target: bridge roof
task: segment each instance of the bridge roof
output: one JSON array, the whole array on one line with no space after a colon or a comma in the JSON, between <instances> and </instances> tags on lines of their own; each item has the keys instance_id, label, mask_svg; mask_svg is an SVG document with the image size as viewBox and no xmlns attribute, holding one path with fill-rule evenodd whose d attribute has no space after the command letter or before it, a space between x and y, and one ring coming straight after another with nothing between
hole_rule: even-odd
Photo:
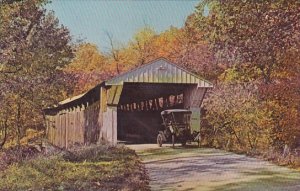
<instances>
[{"instance_id":1,"label":"bridge roof","mask_svg":"<svg viewBox=\"0 0 300 191\"><path fill-rule=\"evenodd\" d=\"M152 86L156 84L164 85L164 90L168 92L168 85L171 87L176 84L181 86L188 85L196 85L203 88L209 88L213 87L212 83L203 79L196 75L186 70L171 62L164 58L159 58L137 68L127 72L119 75L111 79L104 81L88 91L82 94L62 101L57 105L51 108L47 108L46 110L58 109L67 107L75 104L84 102L90 96L95 94L96 88L103 86L113 86L111 89L112 94L116 94L118 96L109 97L108 102L110 103L114 103L119 101L124 84L130 85L135 85L143 82L145 86ZM153 91L153 88L150 90Z\"/></svg>"},{"instance_id":2,"label":"bridge roof","mask_svg":"<svg viewBox=\"0 0 300 191\"><path fill-rule=\"evenodd\" d=\"M141 83L160 83L193 84L198 84L198 87L213 87L212 83L209 82L190 72L167 60L168 59L160 58L147 64L141 66L133 70L127 72L123 74L117 76L105 82L105 85L122 85L126 82Z\"/></svg>"}]
</instances>

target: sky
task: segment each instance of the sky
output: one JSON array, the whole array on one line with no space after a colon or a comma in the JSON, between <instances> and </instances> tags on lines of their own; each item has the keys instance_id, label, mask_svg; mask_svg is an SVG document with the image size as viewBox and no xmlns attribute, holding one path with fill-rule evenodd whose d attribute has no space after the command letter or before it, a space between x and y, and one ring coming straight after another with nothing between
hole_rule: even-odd
<instances>
[{"instance_id":1,"label":"sky","mask_svg":"<svg viewBox=\"0 0 300 191\"><path fill-rule=\"evenodd\" d=\"M109 40L106 33L112 35L113 40L119 43L125 44L131 39L135 32L143 27L148 26L152 27L157 32L161 32L167 29L171 26L178 27L182 27L188 15L190 15L195 10L195 6L199 3L199 0L52 0L52 2L45 7L49 10L53 10L60 21L60 23L67 27L71 32L72 36L76 39L83 39L84 41L94 43L103 51L107 51L109 48Z\"/></svg>"}]
</instances>

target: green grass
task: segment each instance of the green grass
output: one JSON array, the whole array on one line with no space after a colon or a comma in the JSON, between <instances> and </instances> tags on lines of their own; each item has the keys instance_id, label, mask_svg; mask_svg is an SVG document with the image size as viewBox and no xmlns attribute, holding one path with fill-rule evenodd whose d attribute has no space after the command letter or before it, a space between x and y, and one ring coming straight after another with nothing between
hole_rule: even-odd
<instances>
[{"instance_id":1,"label":"green grass","mask_svg":"<svg viewBox=\"0 0 300 191\"><path fill-rule=\"evenodd\" d=\"M216 154L212 149L208 148L203 148L199 149L198 147L194 145L189 145L191 146L181 147L181 146L173 148L172 147L156 148L147 149L139 151L137 151L137 153L142 160L145 161L164 160L171 159L175 158L186 157L201 156L203 157L212 155L216 155ZM227 152L220 150L219 151L219 155L225 154L229 154Z\"/></svg>"},{"instance_id":2,"label":"green grass","mask_svg":"<svg viewBox=\"0 0 300 191\"><path fill-rule=\"evenodd\" d=\"M242 191L261 190L272 190L276 191L287 190L299 190L300 186L299 187L300 176L299 178L299 173L292 172L288 173L277 173L265 171L263 171L252 175L248 176L248 180L246 179L240 182L237 182L225 184L214 189L214 190L219 191L237 191L244 190Z\"/></svg>"},{"instance_id":3,"label":"green grass","mask_svg":"<svg viewBox=\"0 0 300 191\"><path fill-rule=\"evenodd\" d=\"M14 164L0 173L0 190L119 190L123 189L132 190L148 190L148 185L147 178L143 171L143 167L133 151L124 147L113 148L91 147L62 155L58 155L49 157L42 157L26 162Z\"/></svg>"}]
</instances>

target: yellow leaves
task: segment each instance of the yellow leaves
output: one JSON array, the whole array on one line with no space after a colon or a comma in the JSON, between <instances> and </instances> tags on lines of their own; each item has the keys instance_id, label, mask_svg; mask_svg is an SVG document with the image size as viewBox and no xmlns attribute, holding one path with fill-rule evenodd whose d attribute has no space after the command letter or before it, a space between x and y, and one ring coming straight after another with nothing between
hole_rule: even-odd
<instances>
[{"instance_id":1,"label":"yellow leaves","mask_svg":"<svg viewBox=\"0 0 300 191\"><path fill-rule=\"evenodd\" d=\"M227 69L219 76L219 80L220 80L226 83L227 82L234 82L240 79L237 78L239 78L239 74L236 68L234 67L232 68Z\"/></svg>"},{"instance_id":2,"label":"yellow leaves","mask_svg":"<svg viewBox=\"0 0 300 191\"><path fill-rule=\"evenodd\" d=\"M106 70L107 69L106 58L100 53L95 45L88 43L79 46L74 59L72 63L65 69L70 71L74 70L75 71L83 71L87 72L96 71Z\"/></svg>"},{"instance_id":3,"label":"yellow leaves","mask_svg":"<svg viewBox=\"0 0 300 191\"><path fill-rule=\"evenodd\" d=\"M137 43L136 42L140 43L140 45L148 43L152 40L152 38L156 36L156 32L150 27L146 26L148 27L145 27L137 31L133 37L133 43Z\"/></svg>"},{"instance_id":4,"label":"yellow leaves","mask_svg":"<svg viewBox=\"0 0 300 191\"><path fill-rule=\"evenodd\" d=\"M237 83L250 82L256 79L260 74L261 73L259 69L255 67L250 66L248 63L246 63L242 65L235 65L225 70L218 78L221 81L225 83Z\"/></svg>"},{"instance_id":5,"label":"yellow leaves","mask_svg":"<svg viewBox=\"0 0 300 191\"><path fill-rule=\"evenodd\" d=\"M209 124L222 132L221 135L218 135L214 138L225 140L239 140L237 144L241 147L248 148L260 147L262 149L269 146L270 138L274 132L273 129L275 125L272 111L273 112L274 106L280 108L275 102L266 103L259 99L255 93L255 89L253 85L245 84L241 85L237 84L231 85L226 84L221 87L217 87L207 100L205 102L205 107L207 111L206 118ZM283 137L283 135L275 134L278 136ZM234 134L234 138L231 136Z\"/></svg>"}]
</instances>

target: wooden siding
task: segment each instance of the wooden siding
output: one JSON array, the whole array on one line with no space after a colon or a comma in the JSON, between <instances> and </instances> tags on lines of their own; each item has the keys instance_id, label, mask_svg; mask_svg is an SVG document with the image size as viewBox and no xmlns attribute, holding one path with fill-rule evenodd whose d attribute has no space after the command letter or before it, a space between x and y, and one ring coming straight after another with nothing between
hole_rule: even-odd
<instances>
[{"instance_id":1,"label":"wooden siding","mask_svg":"<svg viewBox=\"0 0 300 191\"><path fill-rule=\"evenodd\" d=\"M53 144L58 146L67 148L73 145L78 144L88 144L95 143L99 140L99 136L101 127L99 119L100 105L99 101L98 101L86 107L79 107L71 108L68 110L63 110L52 116L48 115L46 116L47 130L47 136L49 141Z\"/></svg>"},{"instance_id":2,"label":"wooden siding","mask_svg":"<svg viewBox=\"0 0 300 191\"><path fill-rule=\"evenodd\" d=\"M164 59L159 59L137 68L136 69L120 75L110 80L106 81L105 85L122 85L126 82L131 82L152 83L165 83L188 84L198 84L198 87L212 87L211 83L205 80L204 80L193 74Z\"/></svg>"},{"instance_id":3,"label":"wooden siding","mask_svg":"<svg viewBox=\"0 0 300 191\"><path fill-rule=\"evenodd\" d=\"M109 143L116 144L117 142L117 107L107 107L107 111L103 113L103 128L104 126L106 130L106 134L105 137Z\"/></svg>"},{"instance_id":4,"label":"wooden siding","mask_svg":"<svg viewBox=\"0 0 300 191\"><path fill-rule=\"evenodd\" d=\"M207 89L205 88L201 88L194 86L195 87L189 86L191 87L186 88L184 92L184 108L188 108L192 111L191 122L191 129L197 131L199 131L201 127L200 126L200 111L201 105Z\"/></svg>"},{"instance_id":5,"label":"wooden siding","mask_svg":"<svg viewBox=\"0 0 300 191\"><path fill-rule=\"evenodd\" d=\"M200 107L206 91L206 88L201 88L194 86L195 87L191 86L185 89L184 94L185 101L184 106L185 108L196 107Z\"/></svg>"},{"instance_id":6,"label":"wooden siding","mask_svg":"<svg viewBox=\"0 0 300 191\"><path fill-rule=\"evenodd\" d=\"M51 143L60 147L68 148L73 145L80 144L93 144L101 142L116 144L117 142L117 108L108 106L107 105L109 95L109 91L105 87L101 87L97 93L99 94L98 99L90 98L95 101L91 103L87 102L82 103L78 106L74 106L67 109L60 110L55 113L49 114L46 115L47 134L48 139ZM118 93L121 90L119 90L116 89Z\"/></svg>"}]
</instances>

